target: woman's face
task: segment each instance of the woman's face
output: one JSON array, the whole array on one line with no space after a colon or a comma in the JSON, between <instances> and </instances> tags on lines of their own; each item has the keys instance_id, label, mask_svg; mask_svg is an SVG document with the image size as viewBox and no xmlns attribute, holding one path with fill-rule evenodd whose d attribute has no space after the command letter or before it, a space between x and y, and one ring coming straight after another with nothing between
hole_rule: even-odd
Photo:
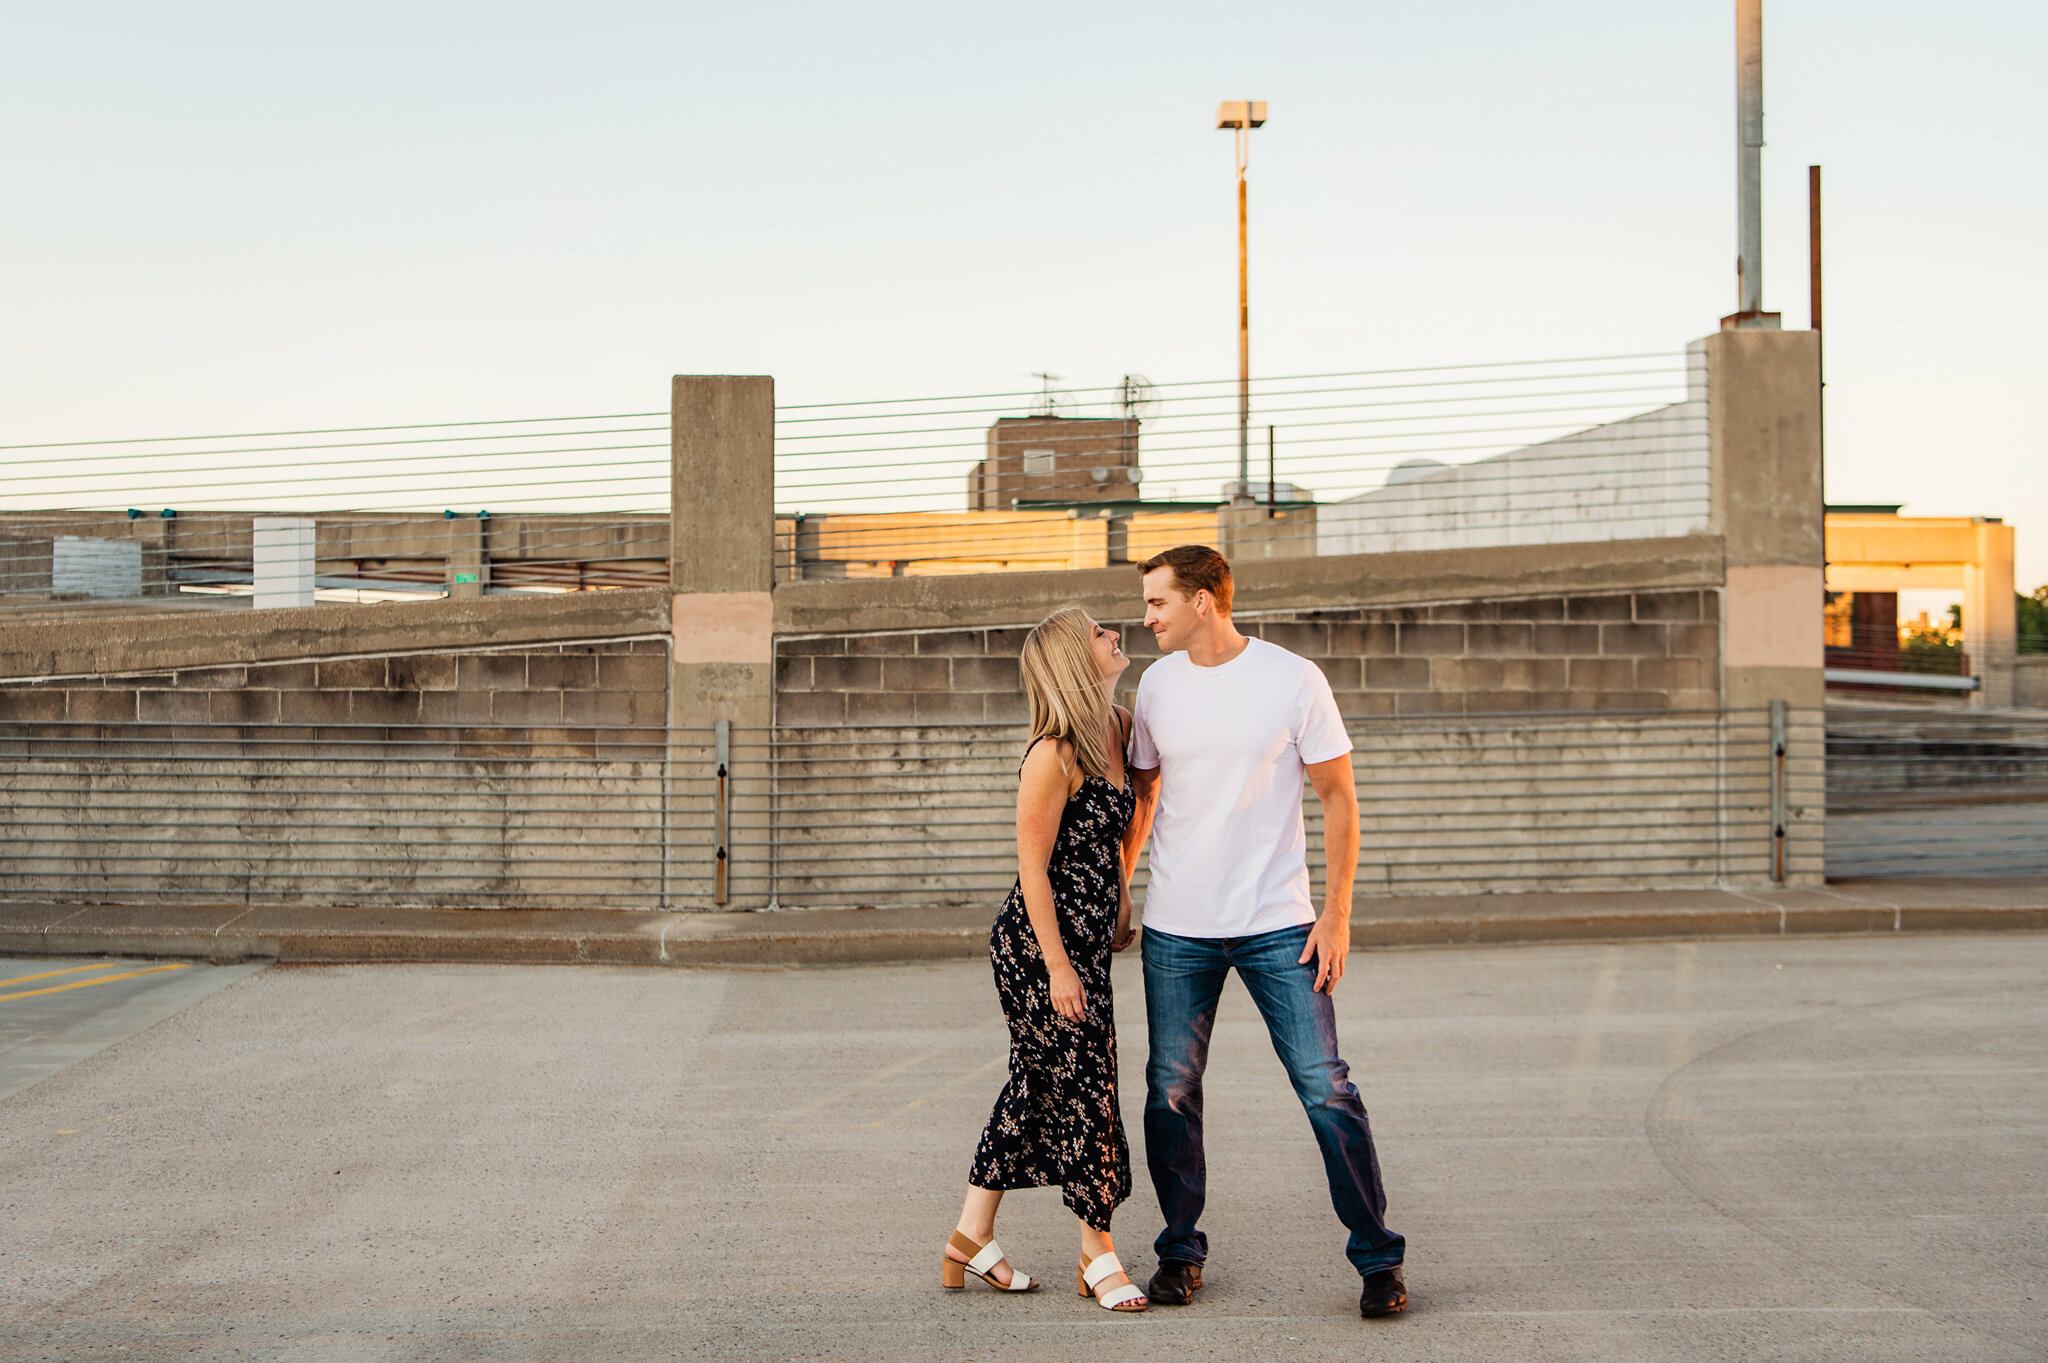
<instances>
[{"instance_id":1,"label":"woman's face","mask_svg":"<svg viewBox=\"0 0 2048 1363\"><path fill-rule=\"evenodd\" d=\"M1092 629L1091 650L1100 676L1106 680L1118 677L1130 664L1120 647L1120 631L1091 621Z\"/></svg>"}]
</instances>

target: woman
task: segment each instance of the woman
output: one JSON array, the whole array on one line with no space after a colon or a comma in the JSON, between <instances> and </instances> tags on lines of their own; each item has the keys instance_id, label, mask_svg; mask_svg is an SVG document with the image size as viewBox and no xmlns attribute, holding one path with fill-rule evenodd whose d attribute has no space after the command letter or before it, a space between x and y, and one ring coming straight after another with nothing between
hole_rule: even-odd
<instances>
[{"instance_id":1,"label":"woman","mask_svg":"<svg viewBox=\"0 0 2048 1363\"><path fill-rule=\"evenodd\" d=\"M1120 840L1135 808L1125 763L1131 717L1110 699L1127 662L1116 631L1099 625L1075 607L1048 616L1027 638L1019 660L1031 711L1031 738L1022 763L1017 807L1018 877L991 930L994 977L1011 1035L1010 1075L977 1147L962 1213L943 1255L942 1285L959 1289L970 1272L999 1290L1030 1291L1038 1284L1007 1264L993 1234L995 1216L1005 1190L1058 1184L1081 1226L1077 1290L1111 1311L1144 1311L1148 1301L1126 1276L1113 1250L1110 1217L1131 1189L1128 1149L1119 1109L1109 960L1135 938Z\"/></svg>"}]
</instances>

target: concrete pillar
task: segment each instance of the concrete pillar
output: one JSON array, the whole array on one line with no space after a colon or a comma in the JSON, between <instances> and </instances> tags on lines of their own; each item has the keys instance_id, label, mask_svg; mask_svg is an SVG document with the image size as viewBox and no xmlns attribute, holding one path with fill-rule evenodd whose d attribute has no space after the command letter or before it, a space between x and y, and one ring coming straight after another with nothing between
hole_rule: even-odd
<instances>
[{"instance_id":1,"label":"concrete pillar","mask_svg":"<svg viewBox=\"0 0 2048 1363\"><path fill-rule=\"evenodd\" d=\"M487 521L477 516L459 516L444 521L446 544L446 584L450 598L474 598L484 596L490 579L487 546Z\"/></svg>"},{"instance_id":2,"label":"concrete pillar","mask_svg":"<svg viewBox=\"0 0 2048 1363\"><path fill-rule=\"evenodd\" d=\"M729 807L728 908L765 908L771 897L767 843L768 748L774 700L773 589L774 409L773 378L765 376L675 376L672 391L672 495L671 538L672 636L669 719L680 790L695 791L693 764L711 768L713 730L721 719L733 727ZM693 836L679 829L679 855L670 880L681 895L707 894L715 866L694 864Z\"/></svg>"},{"instance_id":3,"label":"concrete pillar","mask_svg":"<svg viewBox=\"0 0 2048 1363\"><path fill-rule=\"evenodd\" d=\"M1755 738L1773 701L1784 701L1791 711L1786 770L1788 815L1784 864L1786 883L1816 885L1824 879L1824 517L1821 478L1819 337L1811 331L1728 329L1707 338L1711 529L1722 538L1725 568L1721 614L1722 702L1740 739L1731 751L1731 807L1740 810L1731 834L1739 845L1736 864L1755 864L1741 855L1753 839L1768 847L1775 832L1755 814L1755 789L1768 779L1768 743Z\"/></svg>"},{"instance_id":4,"label":"concrete pillar","mask_svg":"<svg viewBox=\"0 0 2048 1363\"><path fill-rule=\"evenodd\" d=\"M1217 549L1234 562L1280 559L1313 558L1317 556L1317 509L1313 506L1294 506L1271 515L1263 505L1227 506L1218 508Z\"/></svg>"},{"instance_id":5,"label":"concrete pillar","mask_svg":"<svg viewBox=\"0 0 2048 1363\"><path fill-rule=\"evenodd\" d=\"M1708 338L1711 529L1723 539L1726 570L1723 628L1724 702L1730 708L1754 708L1779 698L1799 707L1822 704L1824 569L1817 335L1806 331L1727 330Z\"/></svg>"},{"instance_id":6,"label":"concrete pillar","mask_svg":"<svg viewBox=\"0 0 2048 1363\"><path fill-rule=\"evenodd\" d=\"M1974 544L1964 575L1963 636L1972 671L1981 681L1980 689L1972 694L1972 704L1989 708L2007 708L2015 703L2014 685L2017 662L2017 628L2014 583L2014 528L1994 520L1978 518L1973 526Z\"/></svg>"},{"instance_id":7,"label":"concrete pillar","mask_svg":"<svg viewBox=\"0 0 2048 1363\"><path fill-rule=\"evenodd\" d=\"M253 605L256 609L309 607L315 604L316 555L316 520L292 517L254 517L251 522L252 550Z\"/></svg>"}]
</instances>

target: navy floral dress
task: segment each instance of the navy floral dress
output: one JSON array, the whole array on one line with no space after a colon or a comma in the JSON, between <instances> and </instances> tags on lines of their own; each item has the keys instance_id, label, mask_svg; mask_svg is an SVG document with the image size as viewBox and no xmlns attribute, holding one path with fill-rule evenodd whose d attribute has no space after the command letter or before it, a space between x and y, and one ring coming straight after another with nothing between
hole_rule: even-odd
<instances>
[{"instance_id":1,"label":"navy floral dress","mask_svg":"<svg viewBox=\"0 0 2048 1363\"><path fill-rule=\"evenodd\" d=\"M1051 1003L1048 972L1018 884L1013 886L994 923L990 940L992 968L1011 1036L1009 1075L979 1142L968 1181L974 1186L996 1190L1059 1185L1066 1206L1093 1229L1109 1231L1112 1212L1131 1192L1129 1153L1118 1101L1116 1047L1110 967L1121 889L1121 838L1136 809L1127 773L1123 791L1098 775L1088 775L1066 805L1048 869L1062 942L1086 995L1086 1018L1079 1024L1058 1015Z\"/></svg>"}]
</instances>

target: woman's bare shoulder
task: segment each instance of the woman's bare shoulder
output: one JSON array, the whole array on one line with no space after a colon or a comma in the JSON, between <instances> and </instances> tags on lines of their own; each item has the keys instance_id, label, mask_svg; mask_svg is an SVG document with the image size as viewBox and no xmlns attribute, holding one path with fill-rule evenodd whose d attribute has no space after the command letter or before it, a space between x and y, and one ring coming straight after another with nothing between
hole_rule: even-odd
<instances>
[{"instance_id":1,"label":"woman's bare shoulder","mask_svg":"<svg viewBox=\"0 0 2048 1363\"><path fill-rule=\"evenodd\" d=\"M1076 764L1073 748L1067 740L1048 737L1035 742L1027 753L1020 769L1020 784L1026 792L1040 791L1050 798L1055 791L1063 800L1071 791Z\"/></svg>"},{"instance_id":2,"label":"woman's bare shoulder","mask_svg":"<svg viewBox=\"0 0 2048 1363\"><path fill-rule=\"evenodd\" d=\"M1061 774L1072 765L1074 758L1072 745L1067 740L1048 736L1035 741L1027 752L1020 767L1020 773L1028 779L1035 773L1048 773Z\"/></svg>"}]
</instances>

